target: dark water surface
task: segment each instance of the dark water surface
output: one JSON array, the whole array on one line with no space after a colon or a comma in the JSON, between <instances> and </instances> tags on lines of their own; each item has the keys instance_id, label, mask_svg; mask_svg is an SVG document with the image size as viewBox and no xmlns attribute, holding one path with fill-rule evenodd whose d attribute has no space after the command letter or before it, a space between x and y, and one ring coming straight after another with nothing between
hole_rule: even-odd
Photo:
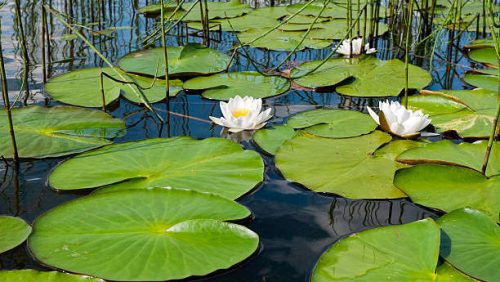
<instances>
[{"instance_id":1,"label":"dark water surface","mask_svg":"<svg viewBox=\"0 0 500 282\"><path fill-rule=\"evenodd\" d=\"M265 180L251 193L237 200L253 211L253 218L244 224L259 234L261 245L259 253L232 269L199 279L201 281L307 281L318 258L332 243L352 233L379 226L405 223L428 217L436 217L438 213L418 206L406 200L367 200L355 201L333 196L314 193L297 184L287 182L275 167L273 158L263 154L266 164ZM41 160L24 160L17 171L0 161L0 214L19 216L31 222L42 213L64 202L84 195L86 193L57 193L47 186L47 176L54 167L66 157ZM106 1L104 28L121 27L110 38L106 38L99 45L99 38L93 38L106 57L115 62L122 56L141 47L141 40L148 29L154 25L154 21L136 13L136 8L144 5L147 1ZM189 135L195 138L217 137L221 136L221 128L212 126L207 120L210 115L220 116L218 102L204 99L195 93L182 93L171 100L171 110L183 116L171 116L171 136ZM472 65L455 46L449 51L447 44L448 32L443 32L434 61L429 61L430 44L414 49L412 53L412 62L429 70L432 66L433 83L428 89L467 89L460 77ZM292 90L283 95L266 99L265 106L274 108L275 116L271 123L283 123L289 115L306 110L323 107L344 108L363 111L366 105L375 105L379 100L342 97L334 92L324 93L296 90ZM51 40L50 76L86 67L103 65L101 61L80 40L64 41L62 36L68 32L54 17L49 17ZM23 10L22 19L27 37L31 66L29 76L32 95L28 103L55 105L59 103L49 100L43 93L40 44L41 29L40 1L22 1ZM128 129L126 136L113 140L117 143L166 136L165 129L150 113L139 106L122 99L109 111L113 116L125 119ZM17 30L14 26L15 19L14 8L11 4L0 11L3 28L1 37L7 66L10 98L14 100L21 84L22 65L17 42ZM22 269L26 268L45 269L29 256L26 246L22 246L0 255L0 269ZM89 23L89 1L72 1L52 0L52 7L74 16L74 22ZM388 34L377 41L378 57L385 59L402 57L403 52ZM253 58L266 67L277 65L287 53L250 49ZM330 52L330 48L322 50L305 50L292 56L293 64L323 58ZM211 47L230 54L230 49L235 43L234 35L223 33L221 42L211 42ZM231 70L252 70L253 68L243 56L238 56ZM185 44L186 39L169 36L168 41L169 45ZM463 33L460 42L460 46L475 38L475 34ZM258 150L250 140L241 143L250 149ZM165 103L153 104L160 112L164 113ZM200 42L200 38L190 37L189 42Z\"/></svg>"}]
</instances>

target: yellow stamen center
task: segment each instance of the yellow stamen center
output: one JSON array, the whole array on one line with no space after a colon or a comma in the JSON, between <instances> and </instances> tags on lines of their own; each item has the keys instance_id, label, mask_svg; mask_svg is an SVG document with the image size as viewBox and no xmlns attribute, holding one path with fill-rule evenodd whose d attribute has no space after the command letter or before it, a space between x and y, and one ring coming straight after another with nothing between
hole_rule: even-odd
<instances>
[{"instance_id":1,"label":"yellow stamen center","mask_svg":"<svg viewBox=\"0 0 500 282\"><path fill-rule=\"evenodd\" d=\"M232 112L232 114L235 118L244 117L248 115L251 111L250 109L243 108L241 109L237 109Z\"/></svg>"}]
</instances>

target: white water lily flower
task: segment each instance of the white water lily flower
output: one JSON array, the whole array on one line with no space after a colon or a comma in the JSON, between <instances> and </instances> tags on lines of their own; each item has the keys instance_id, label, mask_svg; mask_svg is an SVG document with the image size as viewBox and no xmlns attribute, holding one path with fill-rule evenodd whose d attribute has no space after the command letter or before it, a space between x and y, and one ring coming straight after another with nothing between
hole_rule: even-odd
<instances>
[{"instance_id":1,"label":"white water lily flower","mask_svg":"<svg viewBox=\"0 0 500 282\"><path fill-rule=\"evenodd\" d=\"M378 115L369 107L367 107L368 111L371 116L381 127L384 130L404 138L418 137L420 134L419 132L430 124L431 120L428 115L426 115L420 110L416 111L408 110L398 102L391 101L390 103L388 100L385 102L379 102L379 107L380 111Z\"/></svg>"},{"instance_id":2,"label":"white water lily flower","mask_svg":"<svg viewBox=\"0 0 500 282\"><path fill-rule=\"evenodd\" d=\"M229 131L234 133L243 131L244 130L253 130L262 128L272 116L270 108L261 112L262 108L262 99L255 99L252 97L246 96L243 98L237 96L232 98L227 102L220 102L220 106L223 116L222 118L208 117L216 124L229 128Z\"/></svg>"},{"instance_id":3,"label":"white water lily flower","mask_svg":"<svg viewBox=\"0 0 500 282\"><path fill-rule=\"evenodd\" d=\"M352 52L350 52L351 50L351 41L350 39L344 40L343 41L341 45L336 51L336 52L345 56L355 55L359 55L363 52L362 51L363 38L357 38L352 40ZM364 45L364 50L366 54L376 53L376 48L370 48L369 43L368 43Z\"/></svg>"}]
</instances>

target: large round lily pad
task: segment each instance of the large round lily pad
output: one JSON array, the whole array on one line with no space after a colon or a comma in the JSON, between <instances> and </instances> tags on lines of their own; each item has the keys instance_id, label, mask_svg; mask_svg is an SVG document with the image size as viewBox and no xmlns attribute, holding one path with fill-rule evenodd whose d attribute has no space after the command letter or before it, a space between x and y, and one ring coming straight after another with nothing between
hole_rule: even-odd
<instances>
[{"instance_id":1,"label":"large round lily pad","mask_svg":"<svg viewBox=\"0 0 500 282\"><path fill-rule=\"evenodd\" d=\"M415 148L402 153L397 159L398 161L409 164L416 164L429 163L454 165L468 167L481 172L488 141L485 140L478 143L465 143L457 144L448 140L443 140L441 141L427 144L425 147ZM492 148L488 167L486 173L487 176L500 175L500 142L495 142Z\"/></svg>"},{"instance_id":2,"label":"large round lily pad","mask_svg":"<svg viewBox=\"0 0 500 282\"><path fill-rule=\"evenodd\" d=\"M477 210L467 208L454 211L442 217L437 221L440 225L443 232L443 236L441 242L441 256L450 263L461 271L484 281L500 281L500 273L497 268L500 264L500 227L491 218Z\"/></svg>"},{"instance_id":3,"label":"large round lily pad","mask_svg":"<svg viewBox=\"0 0 500 282\"><path fill-rule=\"evenodd\" d=\"M332 193L354 199L368 199L401 198L407 196L393 185L394 172L403 165L394 161L395 157L400 153L412 147L419 146L419 142L409 141L403 141L393 142L382 148L377 153L377 148L391 141L391 135L379 131L375 131L369 134L357 137L338 139L324 138L306 134L297 136L285 142L278 150L276 154L276 164L287 180L300 182L312 191Z\"/></svg>"},{"instance_id":4,"label":"large round lily pad","mask_svg":"<svg viewBox=\"0 0 500 282\"><path fill-rule=\"evenodd\" d=\"M190 76L215 73L225 70L230 60L229 56L213 49L197 44L192 43L184 46L171 46L167 47L169 64L168 69L170 79L181 76ZM162 48L154 48L134 52L124 56L118 61L118 66L127 72L144 75L164 77L164 54Z\"/></svg>"},{"instance_id":5,"label":"large round lily pad","mask_svg":"<svg viewBox=\"0 0 500 282\"><path fill-rule=\"evenodd\" d=\"M344 110L318 109L299 113L289 118L287 124L296 129L302 129L311 134L322 137L337 138L353 137L369 133L377 128L377 125L370 116L356 111Z\"/></svg>"},{"instance_id":6,"label":"large round lily pad","mask_svg":"<svg viewBox=\"0 0 500 282\"><path fill-rule=\"evenodd\" d=\"M50 272L46 272L34 270L27 269L25 270L20 270L0 271L0 281L11 282L104 282L104 280L87 276L79 275L68 274L54 271Z\"/></svg>"},{"instance_id":7,"label":"large round lily pad","mask_svg":"<svg viewBox=\"0 0 500 282\"><path fill-rule=\"evenodd\" d=\"M217 19L232 18L244 15L252 10L248 4L243 4L238 0L233 0L226 2L208 2L208 19ZM200 21L201 17L199 1L194 7L190 13L183 18L183 21ZM189 7L193 4L188 3L183 6L185 7ZM205 10L205 5L203 5L203 9Z\"/></svg>"},{"instance_id":8,"label":"large round lily pad","mask_svg":"<svg viewBox=\"0 0 500 282\"><path fill-rule=\"evenodd\" d=\"M31 226L27 224L24 220L16 217L4 216L0 216L0 253L7 251L14 248L22 243L26 240L28 236L31 232ZM0 279L0 281L6 281L1 279Z\"/></svg>"},{"instance_id":9,"label":"large round lily pad","mask_svg":"<svg viewBox=\"0 0 500 282\"><path fill-rule=\"evenodd\" d=\"M236 95L245 96L250 96L256 98L265 98L281 94L287 91L290 87L290 83L286 78L279 76L264 76L256 72L251 72L233 72L216 74L206 77L197 77L189 80L184 83L184 88L190 90L204 90L202 96L209 99L223 100L227 100L236 96Z\"/></svg>"},{"instance_id":10,"label":"large round lily pad","mask_svg":"<svg viewBox=\"0 0 500 282\"><path fill-rule=\"evenodd\" d=\"M318 88L335 86L343 82L349 78L354 78L353 82L342 86L338 86L336 90L343 95L367 97L397 96L405 89L405 80L404 63L398 60L381 61L368 55L363 57L350 59L344 58L331 59L314 72L304 76L319 65L321 61L314 61L306 63L293 70L291 74L297 84L310 88ZM409 87L415 89L421 89L428 85L432 79L430 74L426 71L414 65L409 65L409 77L410 75Z\"/></svg>"},{"instance_id":11,"label":"large round lily pad","mask_svg":"<svg viewBox=\"0 0 500 282\"><path fill-rule=\"evenodd\" d=\"M89 68L70 72L50 79L45 86L46 91L53 99L67 104L86 107L101 107L103 104L100 81L102 72L112 76L114 78L120 80L120 78L115 74L111 68ZM144 97L138 97L136 93L140 93L136 86L132 86L136 92L132 90L130 85L120 83L112 80L106 77L103 78L104 87L105 104L108 105L114 102L119 98L121 93L130 101L142 104L142 100L152 103L165 99L165 80L155 80L151 78L133 75L129 75L130 81L134 81L143 88ZM182 89L182 81L173 79L170 83L170 96L176 96Z\"/></svg>"},{"instance_id":12,"label":"large round lily pad","mask_svg":"<svg viewBox=\"0 0 500 282\"><path fill-rule=\"evenodd\" d=\"M124 281L159 281L180 279L195 275L205 275L220 269L226 269L245 259L255 252L258 246L258 236L247 228L224 221L244 218L250 215L249 210L233 201L214 195L187 190L176 190L154 189L152 190L134 190L94 195L78 199L59 206L36 219L33 226L34 230L28 241L29 247L33 255L44 264L69 271L91 275L109 280Z\"/></svg>"},{"instance_id":13,"label":"large round lily pad","mask_svg":"<svg viewBox=\"0 0 500 282\"><path fill-rule=\"evenodd\" d=\"M165 187L188 189L219 194L228 198L235 199L253 189L263 178L263 162L259 154L253 151L243 150L240 145L228 140L220 138L211 138L203 140L197 140L187 137L179 137L167 139L151 139L142 141L117 144L76 156L58 166L49 177L49 184L56 189L67 190L94 188L105 186L104 190L108 191L134 188Z\"/></svg>"},{"instance_id":14,"label":"large round lily pad","mask_svg":"<svg viewBox=\"0 0 500 282\"><path fill-rule=\"evenodd\" d=\"M487 178L480 173L474 170L462 167L430 164L421 164L413 167L400 170L396 173L394 181L395 185L404 192L415 202L425 206L442 210L447 212L466 207L470 207L484 211L494 220L499 221L500 203L500 177L498 176Z\"/></svg>"},{"instance_id":15,"label":"large round lily pad","mask_svg":"<svg viewBox=\"0 0 500 282\"><path fill-rule=\"evenodd\" d=\"M322 255L314 270L312 280L313 282L346 281L465 281L474 281L445 263L437 267L440 242L440 228L432 219L425 219L416 222L400 225L375 228L358 233L337 242L326 252Z\"/></svg>"},{"instance_id":16,"label":"large round lily pad","mask_svg":"<svg viewBox=\"0 0 500 282\"><path fill-rule=\"evenodd\" d=\"M23 158L41 158L62 156L82 152L113 143L106 138L113 138L119 136L125 129L125 125L123 121L115 118L103 112L66 106L61 106L49 108L37 106L29 106L31 107L18 108L12 109L13 120L19 156ZM0 155L9 158L13 158L13 152L11 144L7 117L5 111L0 111Z\"/></svg>"},{"instance_id":17,"label":"large round lily pad","mask_svg":"<svg viewBox=\"0 0 500 282\"><path fill-rule=\"evenodd\" d=\"M451 90L429 91L422 91L421 95L411 96L408 102L409 108L414 110L421 109L427 114L429 114L432 120L432 124L440 131L454 131L464 138L487 138L491 131L498 101L498 93L482 89L476 89L474 90Z\"/></svg>"}]
</instances>

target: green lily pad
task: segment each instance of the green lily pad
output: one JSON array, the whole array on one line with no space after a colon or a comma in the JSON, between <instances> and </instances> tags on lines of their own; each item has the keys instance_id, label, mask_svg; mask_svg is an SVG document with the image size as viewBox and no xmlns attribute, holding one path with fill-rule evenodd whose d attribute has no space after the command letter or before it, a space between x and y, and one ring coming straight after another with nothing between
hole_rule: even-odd
<instances>
[{"instance_id":1,"label":"green lily pad","mask_svg":"<svg viewBox=\"0 0 500 282\"><path fill-rule=\"evenodd\" d=\"M446 264L436 267L439 255L440 235L439 226L430 218L407 224L375 228L352 235L335 243L331 248L322 255L314 270L311 281L315 282L338 281L430 281L474 281Z\"/></svg>"},{"instance_id":2,"label":"green lily pad","mask_svg":"<svg viewBox=\"0 0 500 282\"><path fill-rule=\"evenodd\" d=\"M477 89L473 90L439 90L439 92L431 91L422 91L421 95L411 96L408 101L409 108L413 110L421 109L427 114L429 114L433 124L440 132L454 131L464 138L487 138L491 131L496 111L496 106L498 102L497 93L482 89Z\"/></svg>"},{"instance_id":3,"label":"green lily pad","mask_svg":"<svg viewBox=\"0 0 500 282\"><path fill-rule=\"evenodd\" d=\"M63 190L71 190L91 188L105 186L102 191L113 191L133 188L138 189L154 187L167 187L189 189L218 194L231 199L237 198L254 188L263 178L263 172L264 166L261 157L254 151L243 150L240 145L228 140L220 138L211 138L203 140L197 140L187 137L164 139L150 139L142 141L117 144L76 156L58 166L49 177L49 184L56 189Z\"/></svg>"},{"instance_id":4,"label":"green lily pad","mask_svg":"<svg viewBox=\"0 0 500 282\"><path fill-rule=\"evenodd\" d=\"M12 114L15 133L19 156L23 158L41 158L62 156L81 152L107 145L113 143L106 139L120 136L125 131L125 125L123 121L115 118L103 112L66 106L60 106L49 108L37 106L29 106L31 107L15 108L12 110ZM13 152L11 143L7 118L5 111L0 111L0 155L9 158L13 158Z\"/></svg>"},{"instance_id":5,"label":"green lily pad","mask_svg":"<svg viewBox=\"0 0 500 282\"><path fill-rule=\"evenodd\" d=\"M290 83L286 78L279 76L264 76L256 72L246 71L248 72L233 72L216 74L206 77L197 77L189 80L184 83L184 88L190 90L204 90L202 96L209 99L223 100L227 100L236 96L236 95L245 96L250 96L256 98L265 98L278 95L287 91L290 87Z\"/></svg>"},{"instance_id":6,"label":"green lily pad","mask_svg":"<svg viewBox=\"0 0 500 282\"><path fill-rule=\"evenodd\" d=\"M495 220L499 221L500 203L500 177L498 176L487 178L480 173L474 170L462 167L430 164L422 164L412 167L399 170L396 174L394 180L394 184L403 191L416 203L429 207L442 210L447 212L466 207L470 207L484 211Z\"/></svg>"},{"instance_id":7,"label":"green lily pad","mask_svg":"<svg viewBox=\"0 0 500 282\"><path fill-rule=\"evenodd\" d=\"M86 107L101 107L103 103L100 82L100 75L101 71L110 75L116 79L120 79L111 68L88 68L63 74L59 76L51 78L44 87L46 91L53 99L67 104ZM142 103L141 99L136 95L129 85L116 82L104 76L104 93L106 106L117 100L122 92L125 98L136 103ZM128 76L143 88L148 88L143 91L145 100L152 103L165 99L165 80L153 80L152 78L134 75ZM170 83L170 96L176 96L182 89L182 81L173 79ZM133 86L137 93L140 93L136 86Z\"/></svg>"},{"instance_id":8,"label":"green lily pad","mask_svg":"<svg viewBox=\"0 0 500 282\"><path fill-rule=\"evenodd\" d=\"M486 65L498 69L499 65L499 59L496 52L493 41L492 39L488 40L489 39L484 39L480 40L473 41L473 44L464 47L467 52L467 56L472 60Z\"/></svg>"},{"instance_id":9,"label":"green lily pad","mask_svg":"<svg viewBox=\"0 0 500 282\"><path fill-rule=\"evenodd\" d=\"M332 59L323 64L319 69L312 73L304 76L319 65L322 61L314 61L306 63L293 70L291 74L294 82L301 86L309 88L319 88L335 86L345 81L349 78L354 78L354 82L337 87L337 91L343 95L365 97L397 96L404 90L405 86L404 63L398 60L382 61L370 56L361 56L363 57L350 59L342 58ZM421 89L428 85L432 79L428 72L414 65L409 65L409 72L411 79L409 83L409 87L415 89Z\"/></svg>"},{"instance_id":10,"label":"green lily pad","mask_svg":"<svg viewBox=\"0 0 500 282\"><path fill-rule=\"evenodd\" d=\"M292 4L287 6L287 10L290 14L294 14L298 12L302 9L299 15L315 17L322 11L324 1L318 0L313 0L313 2L303 9L304 6L309 3L300 3ZM329 3L320 16L322 17L338 19L347 19L347 2L339 3L337 0L336 3ZM351 8L354 19L358 14L358 7L356 1L352 1ZM382 18L385 17L385 12L381 10L378 17ZM365 3L361 2L361 6ZM371 14L367 16L371 18Z\"/></svg>"},{"instance_id":11,"label":"green lily pad","mask_svg":"<svg viewBox=\"0 0 500 282\"><path fill-rule=\"evenodd\" d=\"M138 13L152 15L159 15L161 12L161 4L151 4L142 7L138 9ZM173 1L165 1L164 5L164 11L170 13L174 11L178 4Z\"/></svg>"},{"instance_id":12,"label":"green lily pad","mask_svg":"<svg viewBox=\"0 0 500 282\"><path fill-rule=\"evenodd\" d=\"M167 49L169 64L168 69L170 79L177 77L191 76L221 72L225 70L230 60L230 57L213 49L197 44L190 43L184 46L169 46ZM164 54L162 48L154 48L133 52L126 55L118 61L118 66L127 72L143 75L164 77Z\"/></svg>"},{"instance_id":13,"label":"green lily pad","mask_svg":"<svg viewBox=\"0 0 500 282\"><path fill-rule=\"evenodd\" d=\"M331 40L326 40L307 38L299 45L302 40L304 32L302 31L283 31L276 29L265 36L253 42L252 41L256 38L267 32L268 28L253 28L242 32L237 35L244 45L249 45L253 47L271 50L284 51L293 51L297 45L298 46L297 51L308 48L315 49L322 49L331 45Z\"/></svg>"},{"instance_id":14,"label":"green lily pad","mask_svg":"<svg viewBox=\"0 0 500 282\"><path fill-rule=\"evenodd\" d=\"M104 280L87 276L70 274L52 271L53 272L45 272L34 270L26 269L28 270L20 270L0 271L0 281L17 282L104 282Z\"/></svg>"},{"instance_id":15,"label":"green lily pad","mask_svg":"<svg viewBox=\"0 0 500 282\"><path fill-rule=\"evenodd\" d=\"M26 223L25 221L20 218L7 216L0 216L0 253L2 253L12 249L23 243L27 238L31 232L31 226ZM6 281L1 279L0 279L2 281Z\"/></svg>"},{"instance_id":16,"label":"green lily pad","mask_svg":"<svg viewBox=\"0 0 500 282\"><path fill-rule=\"evenodd\" d=\"M253 10L251 8L248 4L241 4L239 0L232 0L228 2L208 2L208 19L216 19L233 18L241 16ZM201 17L200 11L199 2L198 2L188 15L183 18L183 21L200 21ZM193 4L189 3L184 5L189 7ZM205 10L205 5L203 5L203 9Z\"/></svg>"},{"instance_id":17,"label":"green lily pad","mask_svg":"<svg viewBox=\"0 0 500 282\"><path fill-rule=\"evenodd\" d=\"M441 241L441 255L444 259L463 272L469 275L484 281L500 281L500 275L497 268L500 264L500 229L496 222L486 215L476 210L466 208L464 209L456 210L442 217L437 221L440 225L444 235Z\"/></svg>"},{"instance_id":18,"label":"green lily pad","mask_svg":"<svg viewBox=\"0 0 500 282\"><path fill-rule=\"evenodd\" d=\"M495 69L483 69L479 70L469 71L464 75L464 81L469 84L474 86L492 91L498 91L500 78L499 77L499 70Z\"/></svg>"},{"instance_id":19,"label":"green lily pad","mask_svg":"<svg viewBox=\"0 0 500 282\"><path fill-rule=\"evenodd\" d=\"M44 264L68 271L87 274L109 280L124 281L159 281L180 279L195 275L205 275L220 269L226 269L242 261L254 253L258 246L258 235L243 226L225 222L244 218L250 215L249 210L233 201L214 195L187 190L175 190L156 189L152 190L133 190L87 196L58 206L35 220L33 227L34 231L27 242L34 257Z\"/></svg>"},{"instance_id":20,"label":"green lily pad","mask_svg":"<svg viewBox=\"0 0 500 282\"><path fill-rule=\"evenodd\" d=\"M344 110L339 110L320 109L310 111L302 112L293 116L288 120L287 124L296 129L303 129L304 131L317 136L332 138L342 138L358 136L369 133L376 129L378 125L373 120L370 116L356 111Z\"/></svg>"},{"instance_id":21,"label":"green lily pad","mask_svg":"<svg viewBox=\"0 0 500 282\"><path fill-rule=\"evenodd\" d=\"M396 155L407 149L420 145L419 142L402 140L391 143L391 135L379 131L375 131L369 134L357 137L338 139L324 138L306 134L297 136L287 141L280 147L275 156L276 164L287 180L301 183L311 190L318 192L324 192L337 194L347 198L356 199L377 199L406 197L407 196L393 185L393 177L396 170L403 166L394 161ZM377 148L387 143L389 147L378 153Z\"/></svg>"},{"instance_id":22,"label":"green lily pad","mask_svg":"<svg viewBox=\"0 0 500 282\"><path fill-rule=\"evenodd\" d=\"M447 140L444 140L432 143L428 143L425 147L411 149L402 153L397 159L400 162L413 165L427 163L462 166L471 168L481 172L487 145L487 141L486 140L479 143L467 143L455 144L454 142ZM486 173L487 176L491 176L500 174L500 142L495 142L491 151L489 164Z\"/></svg>"},{"instance_id":23,"label":"green lily pad","mask_svg":"<svg viewBox=\"0 0 500 282\"><path fill-rule=\"evenodd\" d=\"M291 127L286 125L279 125L272 128L266 128L258 130L253 136L253 139L258 146L262 149L269 154L274 155L281 146L285 141L290 139L298 133Z\"/></svg>"}]
</instances>

